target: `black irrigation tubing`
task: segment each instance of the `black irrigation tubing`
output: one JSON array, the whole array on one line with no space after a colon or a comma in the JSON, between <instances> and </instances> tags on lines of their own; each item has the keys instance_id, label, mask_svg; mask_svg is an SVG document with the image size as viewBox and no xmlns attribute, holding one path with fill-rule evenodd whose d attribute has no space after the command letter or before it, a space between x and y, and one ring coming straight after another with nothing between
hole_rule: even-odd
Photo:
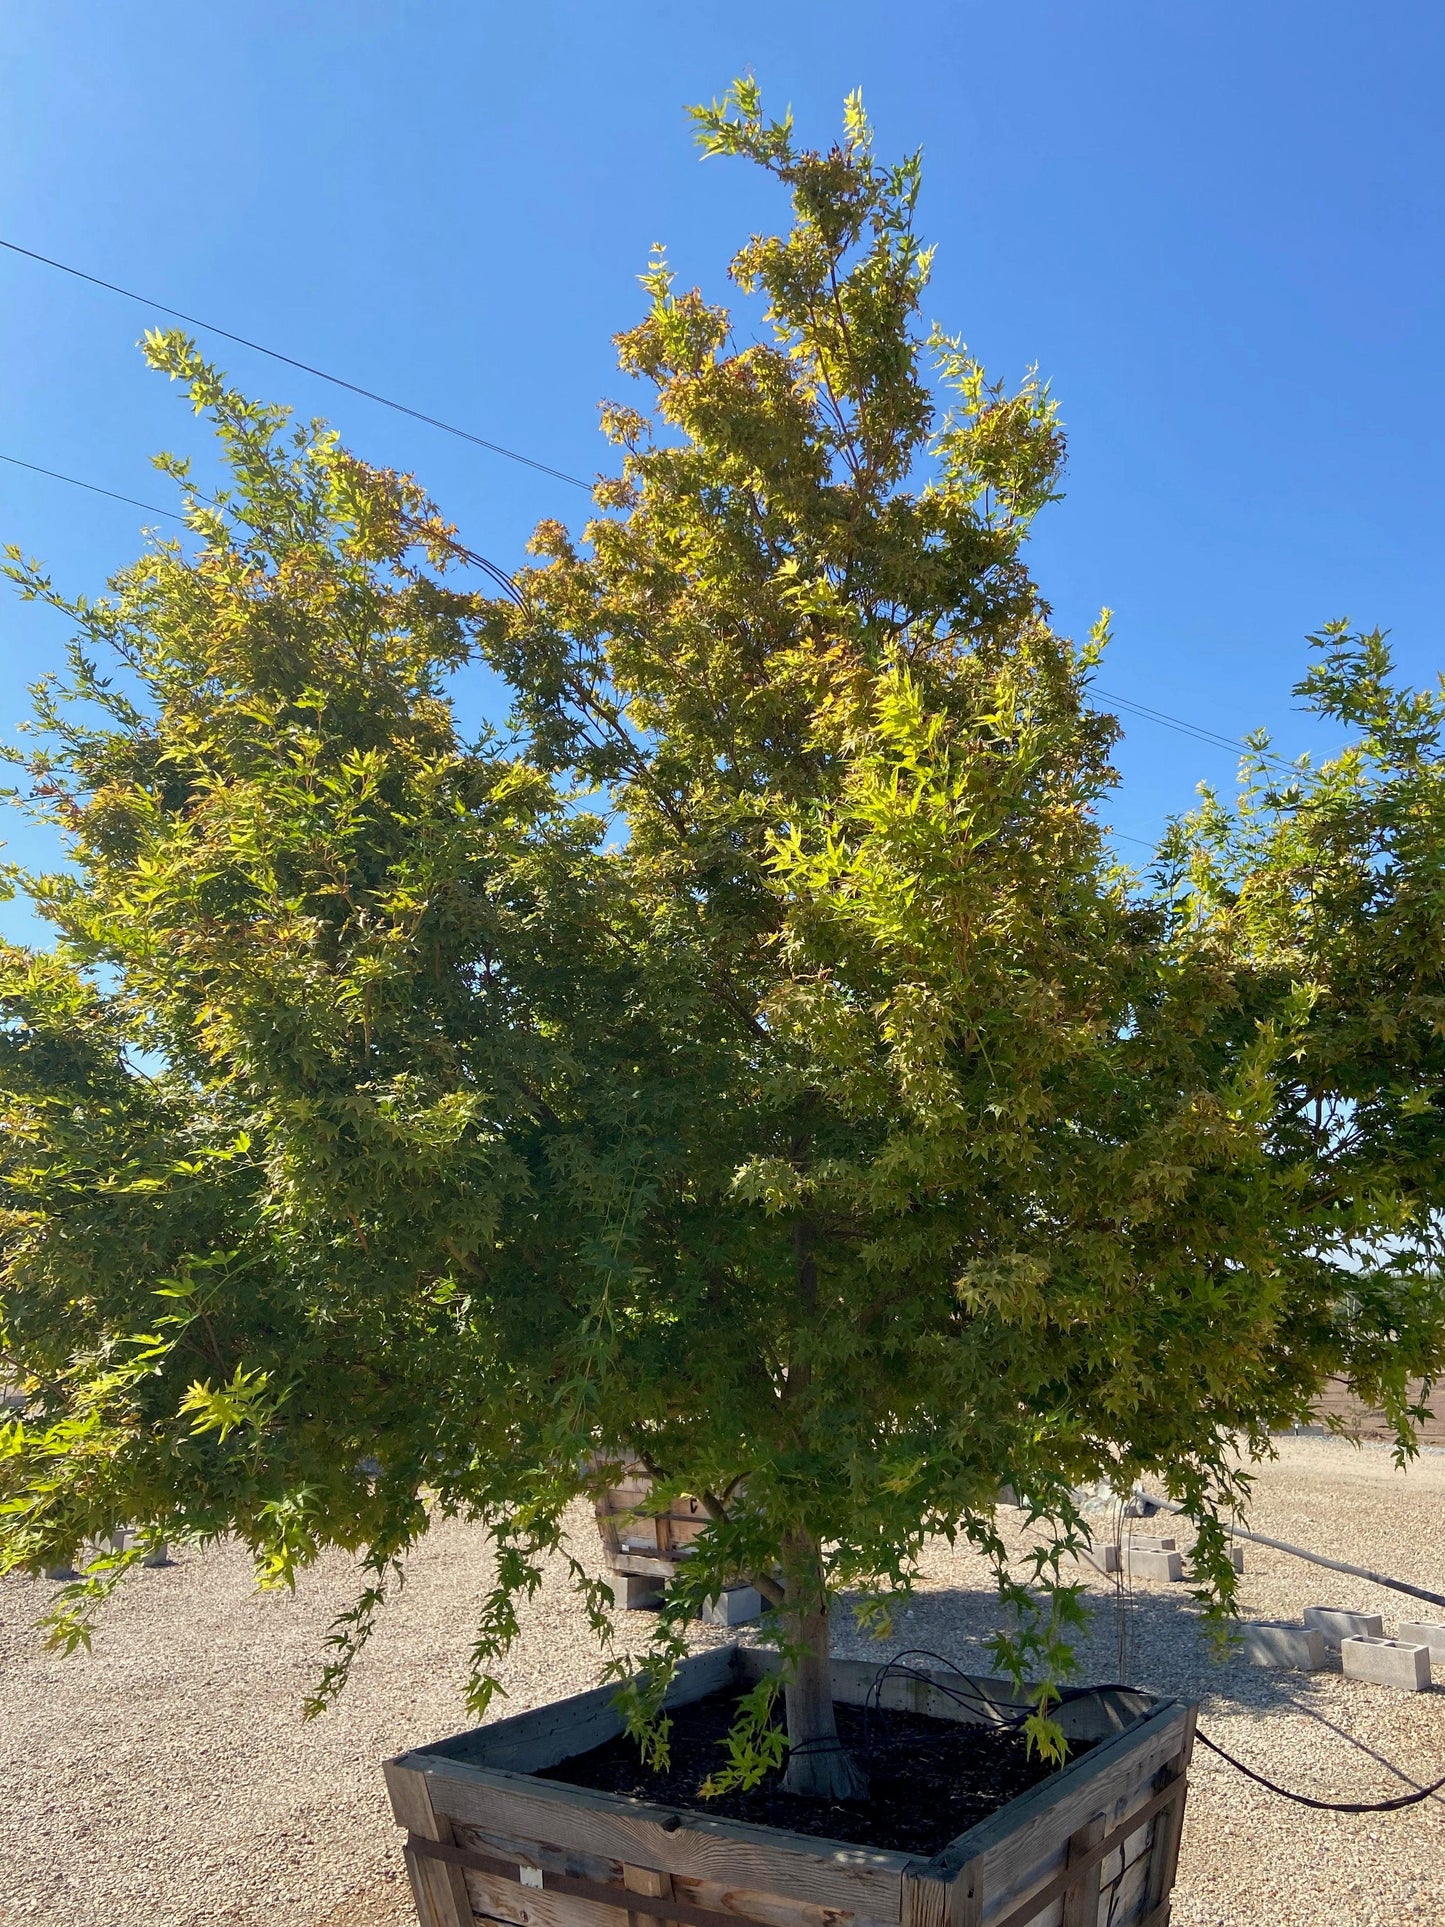
<instances>
[{"instance_id":1,"label":"black irrigation tubing","mask_svg":"<svg viewBox=\"0 0 1445 1927\"><path fill-rule=\"evenodd\" d=\"M958 1704L988 1713L995 1728L1012 1730L1027 1721L1028 1713L1004 1718L986 1697L966 1685L962 1691L951 1688L907 1662L914 1659L931 1660L962 1681L969 1678L956 1663L929 1649L903 1649L889 1660L880 1671L864 1702L865 1724L864 1754L869 1754L868 1719L874 1709L881 1711L881 1692L890 1673L924 1680ZM1445 1789L1445 1776L1422 1788L1383 1801L1341 1802L1324 1800L1283 1787L1249 1767L1197 1728L1195 1739L1243 1775L1279 1797L1315 1810L1351 1814L1382 1813L1402 1810L1418 1805ZM1104 1691L1137 1691L1114 1683L1063 1689L1059 1704ZM825 1746L837 1746L838 1742L821 1742Z\"/></svg>"},{"instance_id":2,"label":"black irrigation tubing","mask_svg":"<svg viewBox=\"0 0 1445 1927\"><path fill-rule=\"evenodd\" d=\"M1212 1740L1201 1730L1196 1729L1195 1737L1204 1746L1249 1779L1282 1798L1319 1811L1358 1814L1391 1812L1414 1806L1445 1789L1445 1775L1428 1786L1388 1800L1373 1802L1338 1802L1322 1800L1281 1786L1247 1766Z\"/></svg>"}]
</instances>

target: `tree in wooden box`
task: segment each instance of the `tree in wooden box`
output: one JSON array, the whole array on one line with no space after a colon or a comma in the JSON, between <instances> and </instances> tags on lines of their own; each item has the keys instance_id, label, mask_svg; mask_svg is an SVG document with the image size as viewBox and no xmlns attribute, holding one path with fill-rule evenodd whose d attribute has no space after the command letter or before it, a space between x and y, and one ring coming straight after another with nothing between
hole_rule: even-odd
<instances>
[{"instance_id":1,"label":"tree in wooden box","mask_svg":"<svg viewBox=\"0 0 1445 1927\"><path fill-rule=\"evenodd\" d=\"M471 1927L476 1919L536 1927L608 1927L624 1909L632 1927L671 1921L700 1927L1055 1927L1165 1927L1177 1861L1194 1725L1193 1708L1110 1686L1073 1695L1057 1717L1077 1753L1069 1766L958 1833L922 1834L912 1852L803 1833L597 1790L575 1767L623 1732L615 1695L603 1689L418 1748L386 1764L394 1817L407 1830L406 1859L422 1927ZM830 1686L840 1711L896 1709L951 1723L961 1739L1028 1717L1032 1703L1005 1681L834 1660ZM732 1647L683 1662L665 1694L669 1712L680 1718L712 1694L753 1692L778 1674L777 1655Z\"/></svg>"},{"instance_id":2,"label":"tree in wooden box","mask_svg":"<svg viewBox=\"0 0 1445 1927\"><path fill-rule=\"evenodd\" d=\"M148 353L216 423L230 482L213 497L174 459L188 531L156 544L98 600L64 601L35 565L12 572L78 626L69 682L40 689L29 799L66 839L70 866L27 886L59 944L2 955L3 1366L25 1396L0 1453L3 1558L39 1573L123 1519L173 1543L239 1533L270 1583L288 1583L328 1544L358 1551L369 1575L316 1694L332 1696L430 1517L458 1511L490 1523L498 1562L474 1646L478 1712L545 1558L562 1548L602 1639L608 1590L564 1545L567 1508L641 1463L657 1506L693 1494L707 1519L672 1581L645 1672L614 1658L625 1714L660 1759L663 1697L696 1604L741 1573L769 1600L783 1664L748 1690L729 1770L780 1764L798 1796L856 1797L864 1774L837 1734L828 1652L840 1592L880 1628L931 1534L962 1535L992 1561L1005 1607L996 1664L1031 1689L1029 1737L1058 1750L1049 1709L1079 1603L1058 1565L1084 1532L1072 1488L1158 1478L1200 1528L1194 1569L1217 1602L1235 1585L1220 1518L1244 1496L1233 1450L1299 1418L1336 1371L1410 1433L1406 1381L1439 1368L1445 1319L1429 1241L1444 1185L1440 701L1394 690L1382 643L1330 630L1305 693L1355 738L1338 761L1204 814L1176 831L1149 881L1117 864L1105 834L1117 725L1089 699L1105 629L1080 646L1057 633L1024 561L1029 525L1058 493L1064 447L1054 402L1036 379L1005 392L953 338L918 327L931 256L914 232L919 163L881 164L857 98L836 147L804 151L746 81L696 116L707 153L751 158L792 195L792 228L743 247L732 278L763 310L754 334L652 262L643 321L617 343L653 408L608 405L602 423L621 461L580 538L547 521L515 581L468 551L419 488L235 393L182 336L154 336ZM468 737L456 715L453 672L483 660L512 692L508 728ZM145 1537L61 1596L53 1630L70 1643ZM1028 1501L1036 1549L1019 1568L994 1523L1002 1480Z\"/></svg>"}]
</instances>

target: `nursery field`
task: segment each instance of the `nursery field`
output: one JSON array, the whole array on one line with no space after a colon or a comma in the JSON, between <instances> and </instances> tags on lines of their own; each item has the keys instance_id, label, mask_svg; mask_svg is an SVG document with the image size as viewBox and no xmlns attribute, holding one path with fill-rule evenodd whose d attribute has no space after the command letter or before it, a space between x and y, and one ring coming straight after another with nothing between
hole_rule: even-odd
<instances>
[{"instance_id":1,"label":"nursery field","mask_svg":"<svg viewBox=\"0 0 1445 1927\"><path fill-rule=\"evenodd\" d=\"M348 1601L351 1575L344 1560L326 1560L295 1596L255 1594L243 1558L226 1547L132 1576L88 1655L65 1660L43 1654L29 1627L50 1588L14 1577L0 1585L0 1777L7 1790L7 1852L0 1880L0 1922L15 1927L247 1927L394 1927L411 1919L409 1895L378 1766L382 1757L469 1724L460 1690L472 1618L489 1569L486 1539L475 1529L444 1523L411 1562L408 1581L337 1710L308 1725L298 1715L331 1615ZM1212 1657L1182 1586L1135 1582L1130 1597L1091 1577L1095 1614L1083 1655L1084 1674L1201 1698L1201 1727L1248 1764L1319 1799L1383 1799L1445 1772L1445 1691L1408 1695L1343 1679L1338 1672L1278 1673ZM1445 1915L1445 1804L1438 1798L1396 1815L1339 1816L1288 1805L1197 1749L1174 1915L1175 1927L1383 1927ZM1302 1438L1281 1441L1279 1461L1259 1471L1255 1529L1445 1592L1445 1454L1430 1452L1402 1475L1382 1447ZM884 1649L840 1630L839 1649L874 1659L902 1645L930 1648L975 1671L988 1671L983 1645L995 1611L979 1561L941 1545L932 1549L923 1585ZM551 1572L504 1673L512 1712L592 1685L596 1652L557 1572ZM1247 1612L1293 1619L1310 1603L1382 1611L1388 1632L1411 1608L1399 1597L1250 1545L1243 1585ZM579 1542L596 1557L595 1530L579 1516ZM700 1648L726 1637L699 1627ZM637 1616L618 1614L621 1631L637 1630Z\"/></svg>"}]
</instances>

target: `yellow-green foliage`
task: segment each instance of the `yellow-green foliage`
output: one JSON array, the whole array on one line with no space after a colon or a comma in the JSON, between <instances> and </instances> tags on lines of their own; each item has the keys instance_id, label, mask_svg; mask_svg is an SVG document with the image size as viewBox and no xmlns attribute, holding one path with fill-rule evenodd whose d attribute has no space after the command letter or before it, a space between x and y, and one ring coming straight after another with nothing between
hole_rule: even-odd
<instances>
[{"instance_id":1,"label":"yellow-green foliage","mask_svg":"<svg viewBox=\"0 0 1445 1927\"><path fill-rule=\"evenodd\" d=\"M1104 630L1079 646L1056 633L1022 558L1031 517L1057 494L1064 447L1053 401L1033 377L1009 394L918 316L930 259L913 232L918 163L880 166L855 99L839 147L807 153L744 84L697 117L707 151L761 162L792 194L791 230L744 247L733 275L765 315L755 338L652 263L644 318L618 345L651 402L603 411L621 466L581 535L544 524L514 605L458 587L455 539L419 489L237 395L175 335L148 350L214 421L231 479L215 503L184 486L193 540L156 544L96 602L67 602L18 562L21 587L68 610L79 633L67 686L42 689L27 794L67 838L71 868L29 883L57 945L3 956L3 1357L27 1398L0 1457L4 1559L37 1571L121 1519L174 1539L237 1532L281 1584L330 1543L364 1552L371 1573L322 1689L337 1688L401 1557L437 1507L488 1518L502 1558L477 1636L476 1704L571 1501L626 1457L705 1501L712 1520L659 1635L665 1660L686 1606L743 1572L795 1607L814 1581L879 1597L906 1585L927 1532L965 1533L995 1558L1015 1614L1001 1661L1041 1677L1065 1667L1074 1595L1055 1581L1080 1528L1071 1486L1153 1476L1202 1523L1203 1579L1226 1601L1233 1581L1216 1516L1241 1494L1230 1441L1260 1448L1338 1370L1393 1401L1442 1355L1442 1306L1427 1234L1441 1200L1441 826L1437 707L1381 761L1386 694L1361 710L1358 662L1338 640L1311 690L1365 734L1355 757L1234 819L1217 804L1176 839L1176 869L1146 889L1113 862L1098 829L1116 726L1087 700ZM447 678L482 655L514 692L513 730L469 743L458 729ZM1031 1591L1004 1572L992 1501L1006 1479L1034 1504L1039 1547ZM1409 892L1393 896L1392 852L1411 840ZM733 1769L746 1776L762 1739L741 1734Z\"/></svg>"}]
</instances>

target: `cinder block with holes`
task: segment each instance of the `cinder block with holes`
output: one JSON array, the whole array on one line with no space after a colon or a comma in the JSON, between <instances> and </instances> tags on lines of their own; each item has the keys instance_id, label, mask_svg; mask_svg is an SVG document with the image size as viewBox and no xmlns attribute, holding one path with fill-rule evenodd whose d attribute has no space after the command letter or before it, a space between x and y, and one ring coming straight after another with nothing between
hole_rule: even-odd
<instances>
[{"instance_id":1,"label":"cinder block with holes","mask_svg":"<svg viewBox=\"0 0 1445 1927\"><path fill-rule=\"evenodd\" d=\"M1396 1636L1401 1641L1425 1645L1429 1650L1432 1662L1445 1663L1445 1622L1415 1622L1400 1622Z\"/></svg>"},{"instance_id":2,"label":"cinder block with holes","mask_svg":"<svg viewBox=\"0 0 1445 1927\"><path fill-rule=\"evenodd\" d=\"M1244 1657L1249 1664L1308 1671L1321 1670L1326 1664L1325 1640L1322 1633L1316 1628L1281 1621L1244 1623L1239 1627Z\"/></svg>"},{"instance_id":3,"label":"cinder block with holes","mask_svg":"<svg viewBox=\"0 0 1445 1927\"><path fill-rule=\"evenodd\" d=\"M1135 1551L1171 1552L1177 1550L1177 1538L1146 1535L1130 1534L1126 1543Z\"/></svg>"},{"instance_id":4,"label":"cinder block with holes","mask_svg":"<svg viewBox=\"0 0 1445 1927\"><path fill-rule=\"evenodd\" d=\"M1342 1669L1347 1677L1406 1691L1428 1690L1431 1684L1429 1648L1424 1645L1380 1637L1357 1636L1343 1638L1340 1648Z\"/></svg>"},{"instance_id":5,"label":"cinder block with holes","mask_svg":"<svg viewBox=\"0 0 1445 1927\"><path fill-rule=\"evenodd\" d=\"M1303 1623L1320 1631L1324 1638L1327 1651L1339 1652L1342 1640L1350 1637L1382 1638L1384 1634L1383 1615L1319 1607L1308 1607L1303 1614Z\"/></svg>"}]
</instances>

